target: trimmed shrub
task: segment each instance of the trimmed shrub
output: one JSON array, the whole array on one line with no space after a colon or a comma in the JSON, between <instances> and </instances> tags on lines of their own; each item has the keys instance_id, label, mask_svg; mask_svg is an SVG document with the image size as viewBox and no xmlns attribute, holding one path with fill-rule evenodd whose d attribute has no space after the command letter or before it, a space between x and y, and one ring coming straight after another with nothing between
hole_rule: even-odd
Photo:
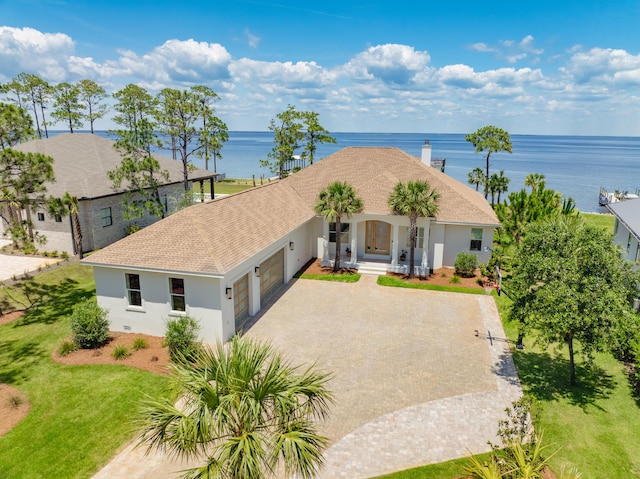
<instances>
[{"instance_id":1,"label":"trimmed shrub","mask_svg":"<svg viewBox=\"0 0 640 479\"><path fill-rule=\"evenodd\" d=\"M89 298L75 305L72 312L71 319L71 328L74 335L74 341L82 348L86 349L99 347L107 341L109 329L109 322L107 319L107 310L100 307L95 298Z\"/></svg>"},{"instance_id":2,"label":"trimmed shrub","mask_svg":"<svg viewBox=\"0 0 640 479\"><path fill-rule=\"evenodd\" d=\"M134 340L132 347L135 351L148 348L148 342L145 338L139 337Z\"/></svg>"},{"instance_id":3,"label":"trimmed shrub","mask_svg":"<svg viewBox=\"0 0 640 479\"><path fill-rule=\"evenodd\" d=\"M129 350L126 346L122 345L115 346L112 352L112 357L117 360L121 360L126 358L127 357L131 354Z\"/></svg>"},{"instance_id":4,"label":"trimmed shrub","mask_svg":"<svg viewBox=\"0 0 640 479\"><path fill-rule=\"evenodd\" d=\"M475 276L475 271L478 265L477 261L477 257L474 253L468 252L460 252L457 256L455 262L454 261L455 273L456 275L467 278Z\"/></svg>"},{"instance_id":5,"label":"trimmed shrub","mask_svg":"<svg viewBox=\"0 0 640 479\"><path fill-rule=\"evenodd\" d=\"M184 359L189 360L194 357L199 348L199 343L197 342L198 334L200 328L199 324L195 319L188 316L184 316L176 319L167 320L167 328L164 342L168 348L169 354L172 361L179 362Z\"/></svg>"},{"instance_id":6,"label":"trimmed shrub","mask_svg":"<svg viewBox=\"0 0 640 479\"><path fill-rule=\"evenodd\" d=\"M75 351L78 349L78 345L73 341L66 340L59 346L58 350L58 354L61 356L66 356Z\"/></svg>"}]
</instances>

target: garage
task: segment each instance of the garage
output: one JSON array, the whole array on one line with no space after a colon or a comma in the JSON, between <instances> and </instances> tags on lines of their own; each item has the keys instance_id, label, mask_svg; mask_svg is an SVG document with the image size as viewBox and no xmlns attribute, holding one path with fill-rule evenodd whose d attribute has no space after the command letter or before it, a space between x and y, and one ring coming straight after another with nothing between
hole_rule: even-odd
<instances>
[{"instance_id":1,"label":"garage","mask_svg":"<svg viewBox=\"0 0 640 479\"><path fill-rule=\"evenodd\" d=\"M235 321L235 329L238 331L243 322L249 315L249 298L248 273L233 284L234 313Z\"/></svg>"},{"instance_id":2,"label":"garage","mask_svg":"<svg viewBox=\"0 0 640 479\"><path fill-rule=\"evenodd\" d=\"M260 298L262 302L281 285L284 283L284 250L282 249L260 264Z\"/></svg>"}]
</instances>

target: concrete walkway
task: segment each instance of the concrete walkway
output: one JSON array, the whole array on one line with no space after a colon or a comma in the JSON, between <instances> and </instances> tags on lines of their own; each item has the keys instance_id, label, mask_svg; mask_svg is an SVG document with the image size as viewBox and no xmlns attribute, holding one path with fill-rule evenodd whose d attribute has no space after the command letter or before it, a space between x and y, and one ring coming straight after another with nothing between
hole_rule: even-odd
<instances>
[{"instance_id":1,"label":"concrete walkway","mask_svg":"<svg viewBox=\"0 0 640 479\"><path fill-rule=\"evenodd\" d=\"M416 466L443 461L488 450L487 440L494 440L498 421L504 417L504 409L522 394L507 343L503 339L490 341L483 336L489 331L494 338L505 338L494 300L489 296L434 292L377 286L375 276L365 276L356 284L344 284L299 279L248 329L247 336L270 341L296 364L317 361L318 366L334 373L330 386L337 400L330 417L321 430L330 440L330 447L325 454L326 466L318 477L362 479ZM187 466L155 454L143 458L143 451L129 446L94 478L170 478Z\"/></svg>"},{"instance_id":2,"label":"concrete walkway","mask_svg":"<svg viewBox=\"0 0 640 479\"><path fill-rule=\"evenodd\" d=\"M14 276L19 276L27 272L37 271L38 267L44 268L52 264L59 263L59 259L28 256L19 256L0 253L0 282L11 278ZM8 240L0 239L0 247L7 245L12 242Z\"/></svg>"}]
</instances>

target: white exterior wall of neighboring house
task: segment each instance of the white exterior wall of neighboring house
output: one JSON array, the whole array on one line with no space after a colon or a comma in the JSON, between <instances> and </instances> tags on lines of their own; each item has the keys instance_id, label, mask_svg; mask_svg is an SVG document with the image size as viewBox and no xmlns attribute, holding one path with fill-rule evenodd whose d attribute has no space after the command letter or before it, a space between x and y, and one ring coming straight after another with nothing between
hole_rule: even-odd
<instances>
[{"instance_id":1,"label":"white exterior wall of neighboring house","mask_svg":"<svg viewBox=\"0 0 640 479\"><path fill-rule=\"evenodd\" d=\"M635 262L640 261L640 243L636 237L629 230L624 223L620 222L618 218L615 219L614 234L614 242L619 245L620 244L622 257L630 261Z\"/></svg>"},{"instance_id":2,"label":"white exterior wall of neighboring house","mask_svg":"<svg viewBox=\"0 0 640 479\"><path fill-rule=\"evenodd\" d=\"M110 330L115 331L132 332L164 337L167 319L188 315L199 321L201 326L200 335L205 342L215 342L216 338L225 337L222 317L223 307L220 291L221 291L221 278L187 275L177 272L151 272L94 266L94 274L98 296L98 304L109 311ZM185 312L172 311L169 278L180 278L184 280L184 288L186 308ZM142 300L142 306L129 306L126 278L127 273L139 274L140 280L140 289Z\"/></svg>"},{"instance_id":3,"label":"white exterior wall of neighboring house","mask_svg":"<svg viewBox=\"0 0 640 479\"><path fill-rule=\"evenodd\" d=\"M446 224L444 227L444 236L443 241L444 245L443 256L443 266L450 267L454 265L457 255L461 252L473 252L478 258L478 264L486 263L491 258L491 251L484 252L485 246L492 247L494 227L484 227L477 225L462 225ZM482 239L478 250L471 250L472 230L482 230Z\"/></svg>"}]
</instances>

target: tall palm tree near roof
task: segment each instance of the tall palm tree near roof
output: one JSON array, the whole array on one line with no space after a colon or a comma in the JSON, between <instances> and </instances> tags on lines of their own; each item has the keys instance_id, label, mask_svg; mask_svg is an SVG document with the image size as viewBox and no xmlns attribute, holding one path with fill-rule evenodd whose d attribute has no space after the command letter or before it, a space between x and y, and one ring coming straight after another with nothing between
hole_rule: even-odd
<instances>
[{"instance_id":1,"label":"tall palm tree near roof","mask_svg":"<svg viewBox=\"0 0 640 479\"><path fill-rule=\"evenodd\" d=\"M325 388L330 375L319 371L313 366L303 369L293 366L268 344L236 336L227 345L218 344L216 349L202 348L192 362L186 361L172 365L172 376L175 389L182 399L179 408L168 399L146 399L141 412L142 431L139 440L151 449L158 448L185 459L206 458L203 466L184 471L184 478L256 479L272 476L279 467L283 467L287 477L313 478L322 463L322 453L327 443L327 439L318 434L316 420L325 418L333 401L332 394Z\"/></svg>"},{"instance_id":2,"label":"tall palm tree near roof","mask_svg":"<svg viewBox=\"0 0 640 479\"><path fill-rule=\"evenodd\" d=\"M350 218L352 215L361 211L363 207L363 203L362 198L358 197L353 187L346 182L337 181L331 184L319 193L319 197L315 205L315 211L322 216L330 223L335 223L336 239L336 250L333 271L338 272L340 268L341 252L341 221L343 216Z\"/></svg>"},{"instance_id":3,"label":"tall palm tree near roof","mask_svg":"<svg viewBox=\"0 0 640 479\"><path fill-rule=\"evenodd\" d=\"M475 186L477 192L479 189L479 185L483 185L486 180L485 172L479 167L475 167L472 171L468 173L468 183Z\"/></svg>"},{"instance_id":4,"label":"tall palm tree near roof","mask_svg":"<svg viewBox=\"0 0 640 479\"><path fill-rule=\"evenodd\" d=\"M83 258L82 245L82 231L79 216L79 205L78 198L65 191L65 194L60 198L50 198L48 202L48 207L50 215L64 215L69 214L72 230L72 235L74 242L74 248L75 252L81 260Z\"/></svg>"},{"instance_id":5,"label":"tall palm tree near roof","mask_svg":"<svg viewBox=\"0 0 640 479\"><path fill-rule=\"evenodd\" d=\"M388 204L393 214L407 216L410 222L410 253L409 278L413 278L415 274L414 260L416 239L417 235L417 218L434 216L439 210L438 204L439 195L436 191L432 189L428 182L420 180L414 180L416 181L400 182L395 185L394 190L388 198Z\"/></svg>"}]
</instances>

